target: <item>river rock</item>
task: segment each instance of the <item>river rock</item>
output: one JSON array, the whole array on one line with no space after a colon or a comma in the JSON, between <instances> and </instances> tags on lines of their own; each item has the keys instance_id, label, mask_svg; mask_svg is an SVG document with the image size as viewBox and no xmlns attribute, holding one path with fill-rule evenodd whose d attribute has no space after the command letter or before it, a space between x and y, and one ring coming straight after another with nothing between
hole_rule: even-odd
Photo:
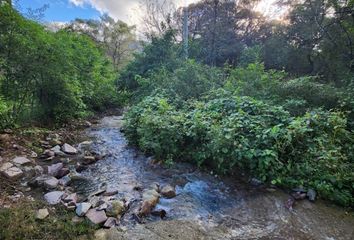
<instances>
[{"instance_id":1,"label":"river rock","mask_svg":"<svg viewBox=\"0 0 354 240\"><path fill-rule=\"evenodd\" d=\"M160 192L163 197L168 198L174 198L176 196L176 192L175 188L170 185L168 185L164 186L161 190L161 192Z\"/></svg>"},{"instance_id":2,"label":"river rock","mask_svg":"<svg viewBox=\"0 0 354 240\"><path fill-rule=\"evenodd\" d=\"M52 150L56 156L62 156L60 157L67 155L65 153L61 151L61 147L58 145L54 146L56 147L51 148L51 152Z\"/></svg>"},{"instance_id":3,"label":"river rock","mask_svg":"<svg viewBox=\"0 0 354 240\"><path fill-rule=\"evenodd\" d=\"M58 173L56 176L56 177L61 178L68 175L70 172L71 171L67 168L62 168Z\"/></svg>"},{"instance_id":4,"label":"river rock","mask_svg":"<svg viewBox=\"0 0 354 240\"><path fill-rule=\"evenodd\" d=\"M44 195L44 198L48 204L52 205L56 205L60 203L61 201L61 199L65 193L61 191L52 191L54 192L50 192Z\"/></svg>"},{"instance_id":5,"label":"river rock","mask_svg":"<svg viewBox=\"0 0 354 240\"><path fill-rule=\"evenodd\" d=\"M43 167L42 167L38 165L34 167L34 169L36 173L36 174L40 175L44 173L44 171Z\"/></svg>"},{"instance_id":6,"label":"river rock","mask_svg":"<svg viewBox=\"0 0 354 240\"><path fill-rule=\"evenodd\" d=\"M91 207L91 204L86 202L82 203L77 204L76 213L78 216L82 217L88 212Z\"/></svg>"},{"instance_id":7,"label":"river rock","mask_svg":"<svg viewBox=\"0 0 354 240\"><path fill-rule=\"evenodd\" d=\"M37 211L36 215L36 219L43 220L49 216L49 212L48 209L41 209Z\"/></svg>"},{"instance_id":8,"label":"river rock","mask_svg":"<svg viewBox=\"0 0 354 240\"><path fill-rule=\"evenodd\" d=\"M93 196L89 198L89 202L92 206L94 208L98 207L100 200L100 198L96 196Z\"/></svg>"},{"instance_id":9,"label":"river rock","mask_svg":"<svg viewBox=\"0 0 354 240\"><path fill-rule=\"evenodd\" d=\"M119 217L123 214L125 210L125 206L123 202L118 200L114 200L116 201L113 201L109 204L107 209L106 210L107 216L112 217Z\"/></svg>"},{"instance_id":10,"label":"river rock","mask_svg":"<svg viewBox=\"0 0 354 240\"><path fill-rule=\"evenodd\" d=\"M111 228L116 226L120 224L119 223L118 219L111 217L109 217L105 223L104 226L106 228Z\"/></svg>"},{"instance_id":11,"label":"river rock","mask_svg":"<svg viewBox=\"0 0 354 240\"><path fill-rule=\"evenodd\" d=\"M11 180L15 180L23 176L23 174L24 174L22 170L16 167L12 167L2 172L4 176L10 179Z\"/></svg>"},{"instance_id":12,"label":"river rock","mask_svg":"<svg viewBox=\"0 0 354 240\"><path fill-rule=\"evenodd\" d=\"M106 192L103 193L103 196L113 196L117 194L118 194L118 189L114 188L108 187L106 191Z\"/></svg>"},{"instance_id":13,"label":"river rock","mask_svg":"<svg viewBox=\"0 0 354 240\"><path fill-rule=\"evenodd\" d=\"M59 185L66 187L67 186L71 183L71 178L69 176L66 176L62 177L59 181Z\"/></svg>"},{"instance_id":14,"label":"river rock","mask_svg":"<svg viewBox=\"0 0 354 240\"><path fill-rule=\"evenodd\" d=\"M87 165L94 164L96 162L96 158L93 156L84 156L83 160L83 164Z\"/></svg>"},{"instance_id":15,"label":"river rock","mask_svg":"<svg viewBox=\"0 0 354 240\"><path fill-rule=\"evenodd\" d=\"M52 177L48 178L48 179L44 181L44 184L45 188L50 189L54 189L58 186L59 182L59 180L54 177Z\"/></svg>"},{"instance_id":16,"label":"river rock","mask_svg":"<svg viewBox=\"0 0 354 240\"><path fill-rule=\"evenodd\" d=\"M311 189L309 189L307 193L307 196L310 201L313 202L316 200L316 196L317 194L315 190Z\"/></svg>"},{"instance_id":17,"label":"river rock","mask_svg":"<svg viewBox=\"0 0 354 240\"><path fill-rule=\"evenodd\" d=\"M3 164L2 164L0 168L0 171L3 172L10 168L14 166L12 163L8 162Z\"/></svg>"},{"instance_id":18,"label":"river rock","mask_svg":"<svg viewBox=\"0 0 354 240\"><path fill-rule=\"evenodd\" d=\"M63 201L67 203L74 202L75 204L78 200L78 196L77 193L73 193L67 196L68 197L63 198Z\"/></svg>"},{"instance_id":19,"label":"river rock","mask_svg":"<svg viewBox=\"0 0 354 240\"><path fill-rule=\"evenodd\" d=\"M67 154L74 155L78 153L78 150L72 146L66 143L62 146L62 151Z\"/></svg>"},{"instance_id":20,"label":"river rock","mask_svg":"<svg viewBox=\"0 0 354 240\"><path fill-rule=\"evenodd\" d=\"M92 141L85 141L81 143L80 142L78 149L79 147L80 151L85 152L83 151L88 151L93 143Z\"/></svg>"},{"instance_id":21,"label":"river rock","mask_svg":"<svg viewBox=\"0 0 354 240\"><path fill-rule=\"evenodd\" d=\"M48 175L50 175L56 177L59 173L60 171L63 167L64 166L63 163L56 163L58 164L54 164L50 166L48 166Z\"/></svg>"},{"instance_id":22,"label":"river rock","mask_svg":"<svg viewBox=\"0 0 354 240\"><path fill-rule=\"evenodd\" d=\"M42 153L41 157L43 158L47 158L54 157L55 156L55 152L51 150L46 150Z\"/></svg>"},{"instance_id":23,"label":"river rock","mask_svg":"<svg viewBox=\"0 0 354 240\"><path fill-rule=\"evenodd\" d=\"M143 196L143 201L139 214L142 216L146 216L150 214L152 210L157 204L159 200L160 196L158 192L156 190L152 189L150 190L144 191Z\"/></svg>"},{"instance_id":24,"label":"river rock","mask_svg":"<svg viewBox=\"0 0 354 240\"><path fill-rule=\"evenodd\" d=\"M306 198L307 194L305 193L297 192L295 192L290 195L296 200L302 200Z\"/></svg>"},{"instance_id":25,"label":"river rock","mask_svg":"<svg viewBox=\"0 0 354 240\"><path fill-rule=\"evenodd\" d=\"M15 157L12 161L15 165L20 166L25 165L31 163L31 160L30 160L25 157Z\"/></svg>"},{"instance_id":26,"label":"river rock","mask_svg":"<svg viewBox=\"0 0 354 240\"><path fill-rule=\"evenodd\" d=\"M91 209L86 213L86 217L94 224L99 225L105 223L107 220L108 219L106 213L103 211L99 211L95 209Z\"/></svg>"}]
</instances>

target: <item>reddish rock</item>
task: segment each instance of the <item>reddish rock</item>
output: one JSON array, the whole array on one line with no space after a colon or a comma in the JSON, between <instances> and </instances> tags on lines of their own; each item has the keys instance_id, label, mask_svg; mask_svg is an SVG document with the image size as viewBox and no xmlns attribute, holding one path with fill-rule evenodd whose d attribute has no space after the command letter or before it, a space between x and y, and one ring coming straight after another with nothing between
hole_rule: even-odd
<instances>
[{"instance_id":1,"label":"reddish rock","mask_svg":"<svg viewBox=\"0 0 354 240\"><path fill-rule=\"evenodd\" d=\"M103 211L99 211L95 209L91 209L86 213L86 217L94 224L99 225L105 223L107 220L108 219L105 212Z\"/></svg>"}]
</instances>

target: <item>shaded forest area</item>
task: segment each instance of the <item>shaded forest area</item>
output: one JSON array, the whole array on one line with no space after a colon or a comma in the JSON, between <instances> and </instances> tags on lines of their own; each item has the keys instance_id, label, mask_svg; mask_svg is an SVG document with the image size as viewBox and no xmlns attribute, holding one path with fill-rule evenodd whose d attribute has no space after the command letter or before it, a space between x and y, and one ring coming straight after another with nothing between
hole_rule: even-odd
<instances>
[{"instance_id":1,"label":"shaded forest area","mask_svg":"<svg viewBox=\"0 0 354 240\"><path fill-rule=\"evenodd\" d=\"M223 174L238 174L240 169L265 182L289 188L301 186L315 189L320 197L351 208L354 203L354 0L320 0L278 1L279 6L287 9L288 13L282 19L272 20L257 11L257 1L204 0L188 6L189 26L189 55L187 61L182 42L182 21L183 9L175 9L166 1L159 5L153 1L145 0L147 12L144 21L144 42L137 42L133 27L104 15L101 20L76 20L57 31L51 31L34 21L25 18L6 3L2 3L0 9L0 98L0 121L2 129L31 122L61 123L71 119L88 116L95 111L128 104L132 106L126 116L125 134L130 141L144 151L169 164L175 161L190 161L201 167L213 168Z\"/></svg>"}]
</instances>

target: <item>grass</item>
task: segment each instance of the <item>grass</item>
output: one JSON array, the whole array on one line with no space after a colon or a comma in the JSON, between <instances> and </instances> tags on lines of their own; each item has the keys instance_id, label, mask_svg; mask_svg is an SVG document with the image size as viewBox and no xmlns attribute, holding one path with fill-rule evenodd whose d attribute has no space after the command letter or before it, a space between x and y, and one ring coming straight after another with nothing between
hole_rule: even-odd
<instances>
[{"instance_id":1,"label":"grass","mask_svg":"<svg viewBox=\"0 0 354 240\"><path fill-rule=\"evenodd\" d=\"M71 219L74 217L74 213L66 211L63 207L61 207L54 209L48 207L50 214L45 220L37 220L35 217L36 211L41 208L44 208L45 204L38 202L23 201L18 203L13 207L9 209L0 209L0 240L23 240L21 239L29 240L39 239L46 240L67 239L65 240L74 239L91 239L96 228L86 221L86 220L80 223L73 223Z\"/></svg>"}]
</instances>

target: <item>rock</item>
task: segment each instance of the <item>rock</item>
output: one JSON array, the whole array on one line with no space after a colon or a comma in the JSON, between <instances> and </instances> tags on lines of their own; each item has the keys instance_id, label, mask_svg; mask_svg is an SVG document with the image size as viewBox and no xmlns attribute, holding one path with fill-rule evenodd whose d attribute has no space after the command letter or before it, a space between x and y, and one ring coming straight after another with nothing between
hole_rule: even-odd
<instances>
[{"instance_id":1,"label":"rock","mask_svg":"<svg viewBox=\"0 0 354 240\"><path fill-rule=\"evenodd\" d=\"M31 163L31 160L30 160L25 157L17 157L13 159L12 162L16 165L20 166L25 165Z\"/></svg>"},{"instance_id":2,"label":"rock","mask_svg":"<svg viewBox=\"0 0 354 240\"><path fill-rule=\"evenodd\" d=\"M59 180L59 185L66 187L67 186L71 183L71 178L69 176L65 176Z\"/></svg>"},{"instance_id":3,"label":"rock","mask_svg":"<svg viewBox=\"0 0 354 240\"><path fill-rule=\"evenodd\" d=\"M260 180L255 178L252 178L250 182L251 184L252 185L258 187L256 186L260 186L264 183Z\"/></svg>"},{"instance_id":4,"label":"rock","mask_svg":"<svg viewBox=\"0 0 354 240\"><path fill-rule=\"evenodd\" d=\"M40 175L44 173L44 171L43 167L42 167L38 165L34 167L34 169L36 173L36 174Z\"/></svg>"},{"instance_id":5,"label":"rock","mask_svg":"<svg viewBox=\"0 0 354 240\"><path fill-rule=\"evenodd\" d=\"M300 187L292 189L293 192L305 193L308 191L306 189L302 187Z\"/></svg>"},{"instance_id":6,"label":"rock","mask_svg":"<svg viewBox=\"0 0 354 240\"><path fill-rule=\"evenodd\" d=\"M111 228L116 226L120 224L119 223L117 219L112 217L109 217L105 223L104 226L106 228Z\"/></svg>"},{"instance_id":7,"label":"rock","mask_svg":"<svg viewBox=\"0 0 354 240\"><path fill-rule=\"evenodd\" d=\"M176 194L175 188L170 185L168 185L164 186L161 190L161 195L166 198L173 198L177 195Z\"/></svg>"},{"instance_id":8,"label":"rock","mask_svg":"<svg viewBox=\"0 0 354 240\"><path fill-rule=\"evenodd\" d=\"M76 213L78 216L82 217L88 212L91 207L91 204L86 202L82 203L77 204Z\"/></svg>"},{"instance_id":9,"label":"rock","mask_svg":"<svg viewBox=\"0 0 354 240\"><path fill-rule=\"evenodd\" d=\"M98 207L100 200L100 198L96 196L91 197L89 198L89 202L92 206L94 208Z\"/></svg>"},{"instance_id":10,"label":"rock","mask_svg":"<svg viewBox=\"0 0 354 240\"><path fill-rule=\"evenodd\" d=\"M80 223L84 221L84 219L80 217L76 216L75 215L72 219L72 222L75 223Z\"/></svg>"},{"instance_id":11,"label":"rock","mask_svg":"<svg viewBox=\"0 0 354 240\"><path fill-rule=\"evenodd\" d=\"M103 211L99 211L95 209L90 209L86 214L86 216L92 223L97 225L105 223L107 220L108 219L105 212Z\"/></svg>"},{"instance_id":12,"label":"rock","mask_svg":"<svg viewBox=\"0 0 354 240\"><path fill-rule=\"evenodd\" d=\"M81 172L87 169L87 167L82 165L78 163L77 163L75 167L75 168L77 172Z\"/></svg>"},{"instance_id":13,"label":"rock","mask_svg":"<svg viewBox=\"0 0 354 240\"><path fill-rule=\"evenodd\" d=\"M55 152L51 150L46 150L42 153L41 157L44 158L54 157L55 156Z\"/></svg>"},{"instance_id":14,"label":"rock","mask_svg":"<svg viewBox=\"0 0 354 240\"><path fill-rule=\"evenodd\" d=\"M59 182L59 180L54 177L50 177L50 178L44 181L44 184L45 188L50 189L54 189L58 186Z\"/></svg>"},{"instance_id":15,"label":"rock","mask_svg":"<svg viewBox=\"0 0 354 240\"><path fill-rule=\"evenodd\" d=\"M3 175L11 180L15 180L23 176L23 171L20 169L16 167L12 167L8 169L4 171L3 170Z\"/></svg>"},{"instance_id":16,"label":"rock","mask_svg":"<svg viewBox=\"0 0 354 240\"><path fill-rule=\"evenodd\" d=\"M0 155L0 164L3 160L3 159Z\"/></svg>"},{"instance_id":17,"label":"rock","mask_svg":"<svg viewBox=\"0 0 354 240\"><path fill-rule=\"evenodd\" d=\"M59 156L62 157L67 155L65 153L61 151L61 147L58 145L54 146L56 147L51 148L51 152L52 150L56 156Z\"/></svg>"},{"instance_id":18,"label":"rock","mask_svg":"<svg viewBox=\"0 0 354 240\"><path fill-rule=\"evenodd\" d=\"M63 198L63 201L66 203L74 202L75 204L78 200L78 196L77 193L73 193L67 196L68 197Z\"/></svg>"},{"instance_id":19,"label":"rock","mask_svg":"<svg viewBox=\"0 0 354 240\"><path fill-rule=\"evenodd\" d=\"M118 194L118 189L114 188L112 188L108 187L105 193L103 193L103 196L113 196L117 194Z\"/></svg>"},{"instance_id":20,"label":"rock","mask_svg":"<svg viewBox=\"0 0 354 240\"><path fill-rule=\"evenodd\" d=\"M144 191L143 196L143 201L139 214L142 216L146 216L150 214L152 210L157 204L159 200L160 195L159 194L156 190L151 189L151 190Z\"/></svg>"},{"instance_id":21,"label":"rock","mask_svg":"<svg viewBox=\"0 0 354 240\"><path fill-rule=\"evenodd\" d=\"M63 167L64 166L63 163L56 163L58 164L54 164L50 166L48 166L48 175L50 175L56 177L59 173L60 171Z\"/></svg>"},{"instance_id":22,"label":"rock","mask_svg":"<svg viewBox=\"0 0 354 240\"><path fill-rule=\"evenodd\" d=\"M164 219L166 217L167 213L164 209L155 209L157 210L153 210L151 213L151 215L161 217L159 218Z\"/></svg>"},{"instance_id":23,"label":"rock","mask_svg":"<svg viewBox=\"0 0 354 240\"><path fill-rule=\"evenodd\" d=\"M62 168L58 173L56 176L56 177L61 178L68 175L70 172L71 171L67 168Z\"/></svg>"},{"instance_id":24,"label":"rock","mask_svg":"<svg viewBox=\"0 0 354 240\"><path fill-rule=\"evenodd\" d=\"M156 191L156 192L160 192L160 187L159 183L153 183L152 185L151 183L150 189L152 189Z\"/></svg>"},{"instance_id":25,"label":"rock","mask_svg":"<svg viewBox=\"0 0 354 240\"><path fill-rule=\"evenodd\" d=\"M94 156L84 156L83 160L83 164L88 165L93 164L97 161L96 160Z\"/></svg>"},{"instance_id":26,"label":"rock","mask_svg":"<svg viewBox=\"0 0 354 240\"><path fill-rule=\"evenodd\" d=\"M76 203L74 202L70 202L68 203L64 203L64 207L65 206L67 210L71 210L71 211L76 209Z\"/></svg>"},{"instance_id":27,"label":"rock","mask_svg":"<svg viewBox=\"0 0 354 240\"><path fill-rule=\"evenodd\" d=\"M115 200L109 204L107 210L106 208L106 212L107 216L111 217L115 217L118 218L123 214L125 210L125 206L123 202L118 200Z\"/></svg>"},{"instance_id":28,"label":"rock","mask_svg":"<svg viewBox=\"0 0 354 240\"><path fill-rule=\"evenodd\" d=\"M315 190L311 189L310 188L307 192L307 196L310 201L313 202L317 199L316 198L317 194Z\"/></svg>"},{"instance_id":29,"label":"rock","mask_svg":"<svg viewBox=\"0 0 354 240\"><path fill-rule=\"evenodd\" d=\"M3 172L10 168L14 166L12 163L8 162L6 163L5 163L0 167L0 171Z\"/></svg>"},{"instance_id":30,"label":"rock","mask_svg":"<svg viewBox=\"0 0 354 240\"><path fill-rule=\"evenodd\" d=\"M48 204L52 205L56 205L60 203L61 201L61 199L65 193L61 191L52 191L54 192L50 192L44 195L44 198Z\"/></svg>"},{"instance_id":31,"label":"rock","mask_svg":"<svg viewBox=\"0 0 354 240\"><path fill-rule=\"evenodd\" d=\"M72 146L66 143L62 146L62 151L67 154L74 155L78 153L78 150L76 149Z\"/></svg>"},{"instance_id":32,"label":"rock","mask_svg":"<svg viewBox=\"0 0 354 240\"><path fill-rule=\"evenodd\" d=\"M82 152L87 151L88 151L93 143L92 141L85 141L79 144L79 148Z\"/></svg>"},{"instance_id":33,"label":"rock","mask_svg":"<svg viewBox=\"0 0 354 240\"><path fill-rule=\"evenodd\" d=\"M297 192L295 192L290 195L296 200L302 200L306 198L307 194L305 193Z\"/></svg>"},{"instance_id":34,"label":"rock","mask_svg":"<svg viewBox=\"0 0 354 240\"><path fill-rule=\"evenodd\" d=\"M88 121L85 121L84 124L84 126L89 128L90 127L92 126L92 123Z\"/></svg>"},{"instance_id":35,"label":"rock","mask_svg":"<svg viewBox=\"0 0 354 240\"><path fill-rule=\"evenodd\" d=\"M49 212L48 209L41 209L37 211L36 215L36 219L43 220L49 216Z\"/></svg>"},{"instance_id":36,"label":"rock","mask_svg":"<svg viewBox=\"0 0 354 240\"><path fill-rule=\"evenodd\" d=\"M102 203L97 209L98 211L102 211L107 209L109 206L107 203Z\"/></svg>"}]
</instances>

